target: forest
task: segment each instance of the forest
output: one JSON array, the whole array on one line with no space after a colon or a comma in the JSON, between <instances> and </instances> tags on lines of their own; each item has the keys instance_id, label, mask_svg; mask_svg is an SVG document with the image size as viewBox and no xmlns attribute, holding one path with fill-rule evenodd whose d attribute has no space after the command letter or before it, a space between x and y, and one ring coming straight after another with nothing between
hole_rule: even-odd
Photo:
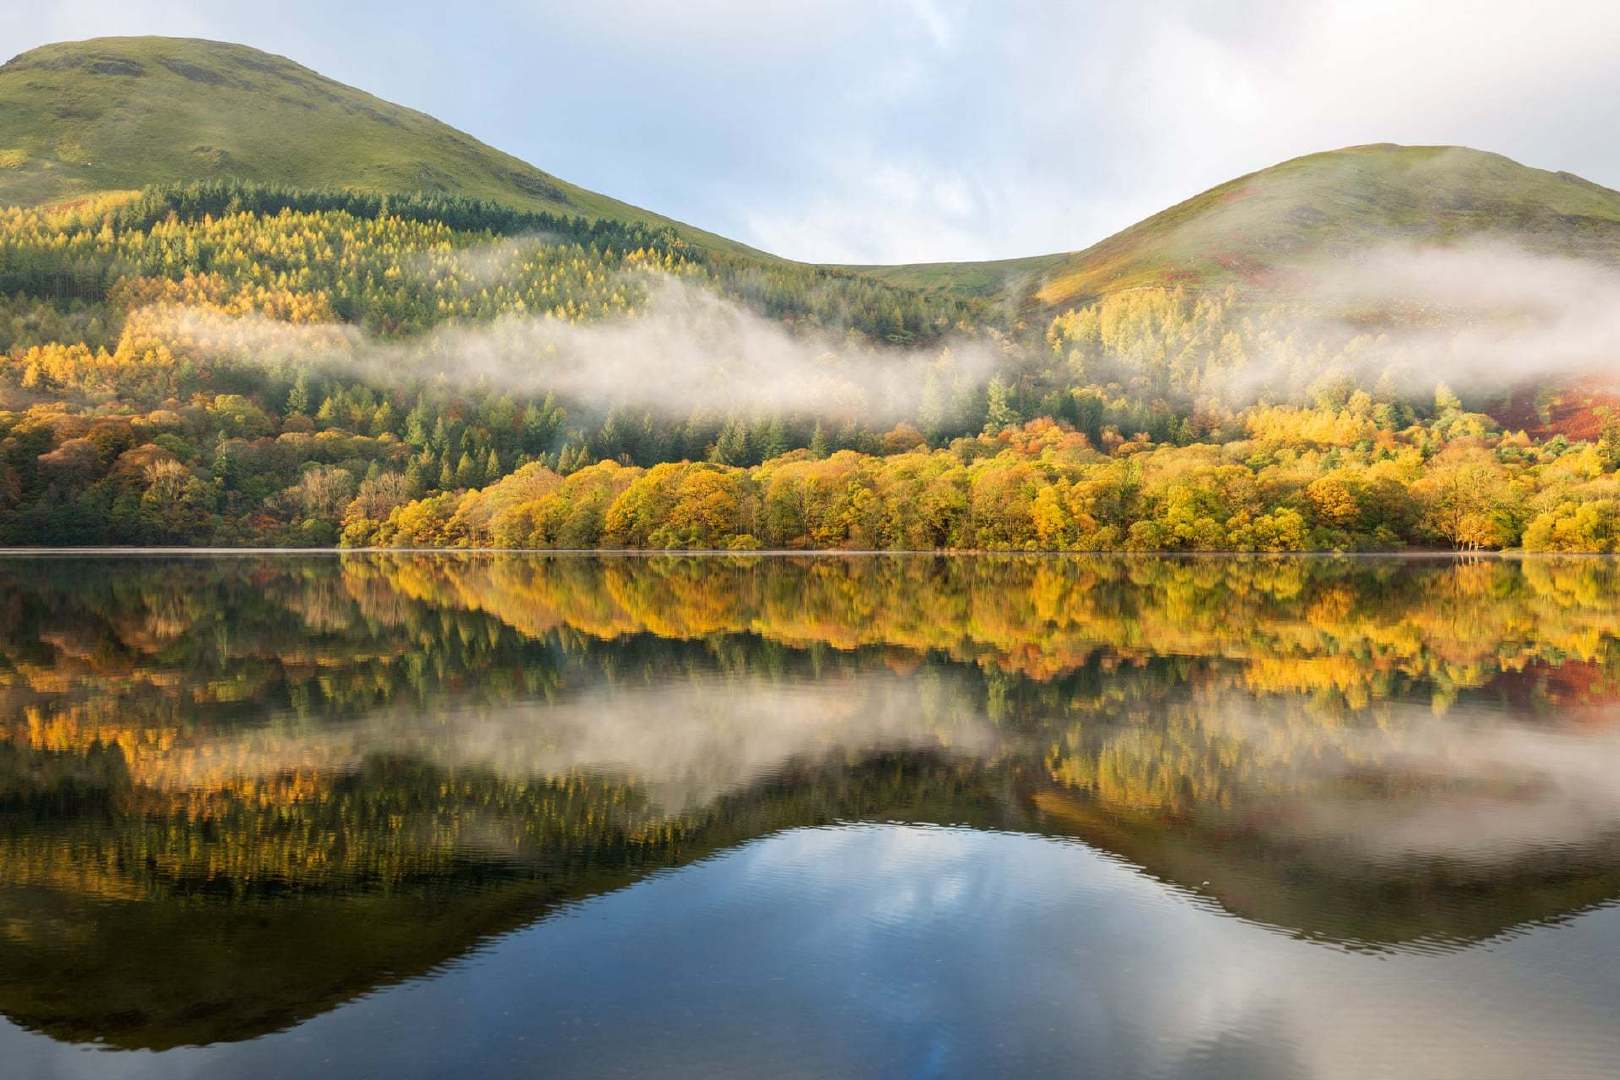
<instances>
[{"instance_id":1,"label":"forest","mask_svg":"<svg viewBox=\"0 0 1620 1080\"><path fill-rule=\"evenodd\" d=\"M280 190L226 182L154 188L49 208L0 210L0 543L695 549L985 549L1103 551L1503 550L1620 551L1620 416L1604 416L1591 439L1504 428L1492 403L1415 377L1423 363L1369 369L1389 323L1317 334L1287 305L1159 286L1128 290L1052 313L883 284L858 273L696 249L668 230L513 210L469 199ZM711 293L787 339L828 351L829 371L891 364L917 392L898 404L855 386L846 398L768 405L578 391L578 372L548 387L557 357L507 357L508 369L466 371L444 331L521 323L571 327L633 326L666 280ZM360 362L383 347L406 351L408 366Z\"/></svg>"}]
</instances>

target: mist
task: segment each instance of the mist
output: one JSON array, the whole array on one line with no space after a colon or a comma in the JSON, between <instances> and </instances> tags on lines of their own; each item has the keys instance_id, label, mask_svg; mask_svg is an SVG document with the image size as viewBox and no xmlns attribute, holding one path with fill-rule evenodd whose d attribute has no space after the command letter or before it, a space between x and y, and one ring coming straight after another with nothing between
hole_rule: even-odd
<instances>
[{"instance_id":1,"label":"mist","mask_svg":"<svg viewBox=\"0 0 1620 1080\"><path fill-rule=\"evenodd\" d=\"M1233 772L1232 807L1239 818L1271 834L1347 852L1375 863L1438 859L1483 867L1512 865L1620 842L1620 734L1610 725L1571 727L1509 716L1481 708L1455 708L1439 716L1419 704L1392 704L1364 722L1329 724L1290 717L1288 704L1255 702L1223 706L1211 703L1203 722L1246 766Z\"/></svg>"},{"instance_id":2,"label":"mist","mask_svg":"<svg viewBox=\"0 0 1620 1080\"><path fill-rule=\"evenodd\" d=\"M180 789L208 786L244 776L271 777L297 767L353 768L372 755L419 757L445 769L486 769L514 782L588 772L639 784L662 812L677 813L699 809L728 793L748 789L793 765L845 764L885 750L932 750L981 758L992 752L997 736L963 681L905 678L875 672L816 684L785 685L765 679L731 680L707 678L639 687L600 687L566 701L432 712L387 709L319 732L281 730L276 726L211 737L164 761L164 771L148 778L159 786Z\"/></svg>"},{"instance_id":3,"label":"mist","mask_svg":"<svg viewBox=\"0 0 1620 1080\"><path fill-rule=\"evenodd\" d=\"M291 324L260 316L234 317L192 307L157 306L131 316L131 323L159 336L180 354L245 363L323 367L382 385L442 381L456 388L491 388L528 396L550 394L594 408L626 407L675 418L693 413L792 414L884 424L917 419L927 385L957 400L980 394L993 373L1019 356L986 339L960 335L944 345L920 350L878 346L850 331L790 328L695 280L651 271L625 271L624 288L641 299L623 315L575 323L548 315L506 315L487 322L446 324L411 340L382 339L346 323ZM1380 243L1311 262L1279 277L1274 297L1241 313L1259 317L1267 333L1251 340L1243 365L1223 369L1210 348L1202 389L1238 407L1260 400L1298 396L1325 382L1346 380L1369 391L1380 383L1413 400L1427 399L1440 382L1463 394L1488 395L1542 380L1620 375L1620 268L1593 260L1530 251L1504 240L1483 239L1453 245ZM453 254L456 278L485 288L511 279L540 237L524 237ZM407 271L428 273L426 262Z\"/></svg>"},{"instance_id":4,"label":"mist","mask_svg":"<svg viewBox=\"0 0 1620 1080\"><path fill-rule=\"evenodd\" d=\"M442 380L459 387L483 386L525 395L547 394L602 407L622 406L682 417L696 410L727 413L787 413L891 422L915 416L929 375L947 391L961 392L981 386L994 369L995 353L987 343L963 339L946 348L904 350L874 346L851 335L822 330L792 330L711 289L674 276L639 272L634 285L645 288L645 301L625 316L574 324L551 316L507 315L485 323L444 325L413 341L387 341L341 324L294 325L261 317L235 318L193 308L165 306L145 309L136 318L182 354L255 363L325 366L382 384ZM492 279L502 276L514 254L504 249L473 254L473 268Z\"/></svg>"},{"instance_id":5,"label":"mist","mask_svg":"<svg viewBox=\"0 0 1620 1080\"><path fill-rule=\"evenodd\" d=\"M1463 393L1492 393L1537 380L1620 374L1620 269L1592 260L1534 252L1503 240L1480 239L1449 246L1386 243L1311 265L1287 279L1283 287L1301 312L1284 327L1297 346L1321 343L1332 350L1328 367L1312 373L1317 377L1348 377L1367 389L1384 378L1409 397L1427 396L1440 381ZM1234 373L1231 385L1241 394L1253 394L1282 375L1274 354L1248 370Z\"/></svg>"}]
</instances>

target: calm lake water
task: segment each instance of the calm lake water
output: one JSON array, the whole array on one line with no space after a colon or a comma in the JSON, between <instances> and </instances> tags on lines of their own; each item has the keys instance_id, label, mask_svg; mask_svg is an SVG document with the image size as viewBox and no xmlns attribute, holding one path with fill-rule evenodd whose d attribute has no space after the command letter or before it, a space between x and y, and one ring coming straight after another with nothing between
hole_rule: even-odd
<instances>
[{"instance_id":1,"label":"calm lake water","mask_svg":"<svg viewBox=\"0 0 1620 1080\"><path fill-rule=\"evenodd\" d=\"M1592 1077L1614 1075L1620 1055L1620 566L1608 560L556 557L487 555L0 557L0 1071L9 1076L581 1076Z\"/></svg>"}]
</instances>

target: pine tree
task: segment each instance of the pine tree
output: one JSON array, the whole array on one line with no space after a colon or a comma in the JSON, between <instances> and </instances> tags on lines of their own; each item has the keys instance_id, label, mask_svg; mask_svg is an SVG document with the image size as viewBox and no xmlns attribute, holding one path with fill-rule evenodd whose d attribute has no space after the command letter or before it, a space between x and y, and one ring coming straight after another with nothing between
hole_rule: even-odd
<instances>
[{"instance_id":1,"label":"pine tree","mask_svg":"<svg viewBox=\"0 0 1620 1080\"><path fill-rule=\"evenodd\" d=\"M430 436L427 420L429 413L424 401L419 397L416 403L407 415L405 423L405 441L412 446L421 447L428 443Z\"/></svg>"},{"instance_id":2,"label":"pine tree","mask_svg":"<svg viewBox=\"0 0 1620 1080\"><path fill-rule=\"evenodd\" d=\"M809 450L812 457L819 459L825 458L828 454L828 442L822 424L818 421L814 428L809 446Z\"/></svg>"},{"instance_id":3,"label":"pine tree","mask_svg":"<svg viewBox=\"0 0 1620 1080\"><path fill-rule=\"evenodd\" d=\"M480 481L478 468L469 452L463 451L458 460L454 476L454 482L457 487L469 488L478 486Z\"/></svg>"},{"instance_id":4,"label":"pine tree","mask_svg":"<svg viewBox=\"0 0 1620 1080\"><path fill-rule=\"evenodd\" d=\"M606 459L616 457L621 449L622 439L616 411L608 415L599 429L594 440L595 447L598 457Z\"/></svg>"},{"instance_id":5,"label":"pine tree","mask_svg":"<svg viewBox=\"0 0 1620 1080\"><path fill-rule=\"evenodd\" d=\"M748 464L750 453L748 433L744 425L734 419L727 422L717 439L709 458L713 461L722 464L739 466Z\"/></svg>"},{"instance_id":6,"label":"pine tree","mask_svg":"<svg viewBox=\"0 0 1620 1080\"><path fill-rule=\"evenodd\" d=\"M1436 385L1434 401L1435 415L1442 416L1449 412L1460 411L1462 406L1459 398L1445 383L1441 382Z\"/></svg>"},{"instance_id":7,"label":"pine tree","mask_svg":"<svg viewBox=\"0 0 1620 1080\"><path fill-rule=\"evenodd\" d=\"M1611 417L1604 423L1598 442L1598 452L1600 460L1606 470L1613 471L1620 469L1620 418Z\"/></svg>"},{"instance_id":8,"label":"pine tree","mask_svg":"<svg viewBox=\"0 0 1620 1080\"><path fill-rule=\"evenodd\" d=\"M538 454L545 451L555 433L556 421L553 406L538 406L531 402L524 410L521 421L521 444L524 451L530 454Z\"/></svg>"},{"instance_id":9,"label":"pine tree","mask_svg":"<svg viewBox=\"0 0 1620 1080\"><path fill-rule=\"evenodd\" d=\"M766 461L782 455L789 448L784 424L780 416L773 416L771 420L765 425L758 439L758 456L761 461Z\"/></svg>"},{"instance_id":10,"label":"pine tree","mask_svg":"<svg viewBox=\"0 0 1620 1080\"><path fill-rule=\"evenodd\" d=\"M982 430L985 435L993 435L1010 426L1015 426L1021 422L1020 414L1013 405L1011 387L998 376L991 379L986 388L986 419Z\"/></svg>"},{"instance_id":11,"label":"pine tree","mask_svg":"<svg viewBox=\"0 0 1620 1080\"><path fill-rule=\"evenodd\" d=\"M947 392L941 381L939 367L950 363L951 353L947 348L941 355L940 364L929 367L925 374L918 414L918 420L921 430L930 441L937 439L944 429L947 407Z\"/></svg>"},{"instance_id":12,"label":"pine tree","mask_svg":"<svg viewBox=\"0 0 1620 1080\"><path fill-rule=\"evenodd\" d=\"M558 457L557 472L565 476L577 471L587 464L587 451L583 445L569 442L561 450Z\"/></svg>"},{"instance_id":13,"label":"pine tree","mask_svg":"<svg viewBox=\"0 0 1620 1080\"><path fill-rule=\"evenodd\" d=\"M285 413L289 416L306 414L309 406L309 396L306 372L299 371L288 394Z\"/></svg>"}]
</instances>

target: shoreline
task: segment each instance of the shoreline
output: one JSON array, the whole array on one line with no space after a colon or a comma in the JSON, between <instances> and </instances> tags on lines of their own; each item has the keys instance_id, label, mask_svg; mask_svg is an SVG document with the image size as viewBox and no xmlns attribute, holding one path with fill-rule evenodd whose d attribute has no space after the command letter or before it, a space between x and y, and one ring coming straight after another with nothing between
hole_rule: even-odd
<instances>
[{"instance_id":1,"label":"shoreline","mask_svg":"<svg viewBox=\"0 0 1620 1080\"><path fill-rule=\"evenodd\" d=\"M1620 554L1603 552L1528 552L1521 549L1477 551L1429 550L1248 552L1215 550L1171 552L1095 550L941 549L772 549L750 550L710 549L562 548L332 547L238 547L42 546L38 547L0 547L0 558L117 556L122 557L204 557L262 555L308 555L331 556L397 554L476 556L511 555L621 558L646 558L683 556L741 558L794 558L969 557L1032 558L1107 557L1125 559L1224 559L1281 560L1290 559L1513 560L1616 559Z\"/></svg>"}]
</instances>

